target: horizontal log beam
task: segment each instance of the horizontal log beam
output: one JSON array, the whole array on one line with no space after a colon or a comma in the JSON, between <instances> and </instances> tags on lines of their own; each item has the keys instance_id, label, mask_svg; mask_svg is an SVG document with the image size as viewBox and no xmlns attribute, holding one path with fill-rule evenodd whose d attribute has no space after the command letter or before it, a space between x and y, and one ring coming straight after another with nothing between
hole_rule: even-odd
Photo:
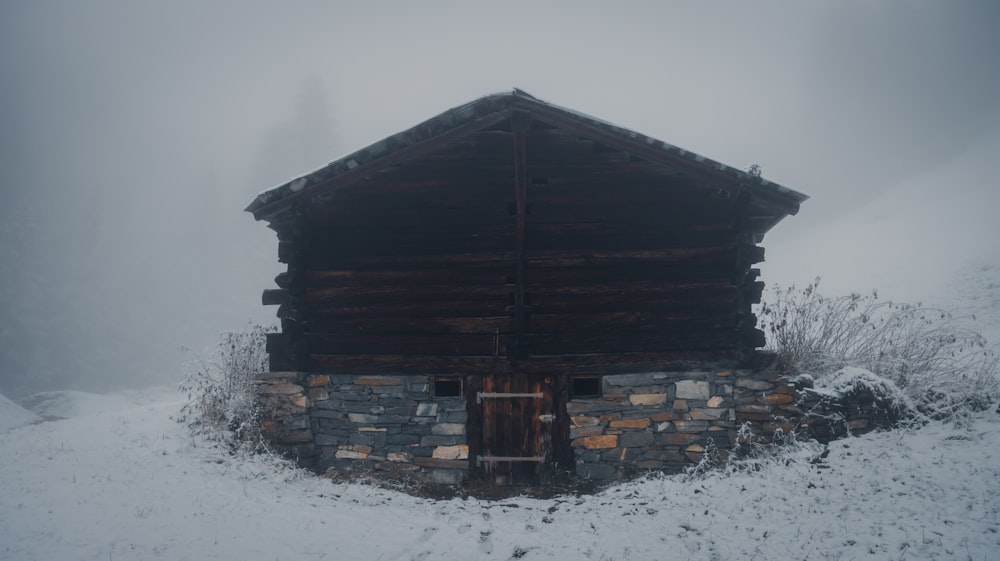
<instances>
[{"instance_id":1,"label":"horizontal log beam","mask_svg":"<svg viewBox=\"0 0 1000 561\"><path fill-rule=\"evenodd\" d=\"M288 303L290 299L288 291L283 289L265 289L262 294L262 305L266 306L273 305L282 305Z\"/></svg>"},{"instance_id":2,"label":"horizontal log beam","mask_svg":"<svg viewBox=\"0 0 1000 561\"><path fill-rule=\"evenodd\" d=\"M724 326L705 325L708 322L688 322L668 325L662 328L609 330L598 328L580 329L569 332L526 332L525 337L530 354L559 354L718 350L735 349L739 343L734 323ZM311 353L324 354L381 354L472 356L505 356L508 343L513 342L513 333L396 333L392 334L345 332L341 333L305 333L304 338Z\"/></svg>"},{"instance_id":3,"label":"horizontal log beam","mask_svg":"<svg viewBox=\"0 0 1000 561\"><path fill-rule=\"evenodd\" d=\"M739 353L728 351L676 351L651 353L620 353L604 354L596 353L567 356L532 357L512 363L503 357L412 356L375 354L369 355L330 355L310 354L308 367L313 371L334 373L422 375L433 374L473 375L527 373L566 375L589 374L618 374L657 371L676 371L706 368L713 364L717 368L734 368L738 363Z\"/></svg>"}]
</instances>

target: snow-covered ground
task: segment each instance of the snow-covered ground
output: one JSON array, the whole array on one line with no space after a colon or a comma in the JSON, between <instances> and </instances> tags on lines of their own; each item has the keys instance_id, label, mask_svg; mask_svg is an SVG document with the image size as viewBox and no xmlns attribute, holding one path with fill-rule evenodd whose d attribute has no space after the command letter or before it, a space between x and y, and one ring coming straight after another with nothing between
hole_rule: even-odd
<instances>
[{"instance_id":1,"label":"snow-covered ground","mask_svg":"<svg viewBox=\"0 0 1000 561\"><path fill-rule=\"evenodd\" d=\"M173 418L182 402L178 395L155 391L142 403L137 395L98 397L66 392L60 412L78 411L71 418L24 425L0 434L0 559L57 561L62 560L231 559L303 560L324 559L578 559L611 560L680 559L954 559L991 560L1000 558L1000 414L990 409L964 429L933 423L921 429L874 434L832 443L827 458L815 462L819 447L801 449L757 472L731 474L715 473L697 478L659 477L622 484L595 495L542 500L521 497L492 502L472 499L437 501L358 484L338 484L288 468L266 457L239 460L189 435ZM103 399L105 409L96 411L85 405ZM14 409L1 408L2 424Z\"/></svg>"}]
</instances>

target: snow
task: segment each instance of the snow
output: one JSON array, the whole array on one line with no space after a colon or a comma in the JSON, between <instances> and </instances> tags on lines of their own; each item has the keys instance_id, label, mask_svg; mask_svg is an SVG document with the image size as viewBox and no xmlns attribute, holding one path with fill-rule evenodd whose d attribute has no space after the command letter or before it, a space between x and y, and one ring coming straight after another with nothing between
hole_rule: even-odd
<instances>
[{"instance_id":1,"label":"snow","mask_svg":"<svg viewBox=\"0 0 1000 561\"><path fill-rule=\"evenodd\" d=\"M821 378L816 384L814 390L833 396L839 396L846 395L856 390L862 390L870 392L878 397L885 398L891 403L903 405L908 409L912 410L916 409L909 398L893 381L882 377L866 369L852 366L847 366L826 377Z\"/></svg>"},{"instance_id":2,"label":"snow","mask_svg":"<svg viewBox=\"0 0 1000 561\"><path fill-rule=\"evenodd\" d=\"M991 408L962 428L933 422L921 428L873 434L834 442L822 461L818 444L796 448L757 471L711 473L697 477L654 477L617 485L595 495L546 499L515 498L493 502L473 499L431 500L359 484L336 483L295 470L269 456L239 458L193 437L173 419L183 401L179 395L156 391L146 401L126 394L103 396L64 392L59 412L78 412L73 418L20 426L0 435L0 559L34 560L225 559L573 559L616 560L665 559L995 559L1000 546L1000 414ZM3 408L0 422L8 422L8 408Z\"/></svg>"},{"instance_id":3,"label":"snow","mask_svg":"<svg viewBox=\"0 0 1000 561\"><path fill-rule=\"evenodd\" d=\"M175 391L162 385L142 390L127 390L110 394L96 394L87 392L68 390L41 392L29 396L23 400L24 404L37 414L44 418L71 418L111 411L127 409L165 397L176 395Z\"/></svg>"},{"instance_id":4,"label":"snow","mask_svg":"<svg viewBox=\"0 0 1000 561\"><path fill-rule=\"evenodd\" d=\"M4 396L0 394L0 433L5 431L18 427L41 420L39 416L23 408Z\"/></svg>"}]
</instances>

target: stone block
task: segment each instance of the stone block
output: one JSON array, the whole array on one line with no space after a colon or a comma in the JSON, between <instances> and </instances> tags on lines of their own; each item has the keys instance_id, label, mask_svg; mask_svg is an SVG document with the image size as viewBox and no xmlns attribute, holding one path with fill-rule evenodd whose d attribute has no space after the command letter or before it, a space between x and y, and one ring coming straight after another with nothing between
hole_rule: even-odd
<instances>
[{"instance_id":1,"label":"stone block","mask_svg":"<svg viewBox=\"0 0 1000 561\"><path fill-rule=\"evenodd\" d=\"M667 387L661 384L656 385L636 386L631 388L631 394L642 394L665 393L667 392Z\"/></svg>"},{"instance_id":2,"label":"stone block","mask_svg":"<svg viewBox=\"0 0 1000 561\"><path fill-rule=\"evenodd\" d=\"M571 421L572 425L578 427L582 427L595 426L600 424L600 419L596 417L588 416L572 416Z\"/></svg>"},{"instance_id":3,"label":"stone block","mask_svg":"<svg viewBox=\"0 0 1000 561\"><path fill-rule=\"evenodd\" d=\"M769 390L774 387L774 384L768 381L759 379L740 377L736 378L736 387L756 391Z\"/></svg>"},{"instance_id":4,"label":"stone block","mask_svg":"<svg viewBox=\"0 0 1000 561\"><path fill-rule=\"evenodd\" d=\"M328 376L324 375L317 375L312 377L309 381L309 387L317 387L329 385L330 381Z\"/></svg>"},{"instance_id":5,"label":"stone block","mask_svg":"<svg viewBox=\"0 0 1000 561\"><path fill-rule=\"evenodd\" d=\"M689 420L687 421L674 421L674 427L679 432L699 432L706 431L709 427L709 422L702 420Z\"/></svg>"},{"instance_id":6,"label":"stone block","mask_svg":"<svg viewBox=\"0 0 1000 561\"><path fill-rule=\"evenodd\" d=\"M658 422L669 421L674 420L678 418L678 414L672 411L666 411L652 414L649 418L654 422Z\"/></svg>"},{"instance_id":7,"label":"stone block","mask_svg":"<svg viewBox=\"0 0 1000 561\"><path fill-rule=\"evenodd\" d=\"M675 430L674 426L672 422L664 422L658 423L655 427L655 432L666 432Z\"/></svg>"},{"instance_id":8,"label":"stone block","mask_svg":"<svg viewBox=\"0 0 1000 561\"><path fill-rule=\"evenodd\" d=\"M616 448L618 445L618 437L614 435L602 435L604 436L583 437L576 439L571 442L571 446L576 447L582 447L588 449L603 449Z\"/></svg>"},{"instance_id":9,"label":"stone block","mask_svg":"<svg viewBox=\"0 0 1000 561\"><path fill-rule=\"evenodd\" d=\"M716 408L721 407L724 402L724 398L720 396L713 396L706 402L706 406L710 408Z\"/></svg>"},{"instance_id":10,"label":"stone block","mask_svg":"<svg viewBox=\"0 0 1000 561\"><path fill-rule=\"evenodd\" d=\"M705 447L700 444L691 444L684 449L684 456L689 460L693 462L697 462L701 460L705 452Z\"/></svg>"},{"instance_id":11,"label":"stone block","mask_svg":"<svg viewBox=\"0 0 1000 561\"><path fill-rule=\"evenodd\" d=\"M676 399L672 404L672 410L676 412L685 412L689 410L689 406L687 401L683 399Z\"/></svg>"},{"instance_id":12,"label":"stone block","mask_svg":"<svg viewBox=\"0 0 1000 561\"><path fill-rule=\"evenodd\" d=\"M654 405L663 405L667 400L667 393L653 393L651 394L631 394L629 397L629 401L633 406Z\"/></svg>"},{"instance_id":13,"label":"stone block","mask_svg":"<svg viewBox=\"0 0 1000 561\"><path fill-rule=\"evenodd\" d=\"M755 413L762 414L771 412L771 408L769 405L759 404L744 404L740 405L736 405L735 409L737 413Z\"/></svg>"},{"instance_id":14,"label":"stone block","mask_svg":"<svg viewBox=\"0 0 1000 561\"><path fill-rule=\"evenodd\" d=\"M376 437L375 433L363 432L354 432L349 435L348 442L350 444L357 444L373 446L376 442Z\"/></svg>"},{"instance_id":15,"label":"stone block","mask_svg":"<svg viewBox=\"0 0 1000 561\"><path fill-rule=\"evenodd\" d=\"M466 427L464 423L439 423L431 426L431 435L460 435L465 434Z\"/></svg>"},{"instance_id":16,"label":"stone block","mask_svg":"<svg viewBox=\"0 0 1000 561\"><path fill-rule=\"evenodd\" d=\"M675 385L675 395L676 399L708 400L711 396L709 382L705 381L689 380L678 380Z\"/></svg>"},{"instance_id":17,"label":"stone block","mask_svg":"<svg viewBox=\"0 0 1000 561\"><path fill-rule=\"evenodd\" d=\"M378 422L379 424L398 425L410 424L411 417L402 415L392 415L386 414L384 415L380 415Z\"/></svg>"},{"instance_id":18,"label":"stone block","mask_svg":"<svg viewBox=\"0 0 1000 561\"><path fill-rule=\"evenodd\" d=\"M616 410L622 405L622 401L613 400L580 399L582 400L573 400L568 403L566 407L569 414L582 413L591 413L601 411L611 411Z\"/></svg>"},{"instance_id":19,"label":"stone block","mask_svg":"<svg viewBox=\"0 0 1000 561\"><path fill-rule=\"evenodd\" d=\"M379 415L356 413L349 413L348 417L351 423L366 424L370 424L375 423L379 421Z\"/></svg>"},{"instance_id":20,"label":"stone block","mask_svg":"<svg viewBox=\"0 0 1000 561\"><path fill-rule=\"evenodd\" d=\"M461 445L443 446L439 446L435 448L432 454L432 458L451 460L463 460L468 458L468 453L469 449L467 445L463 444Z\"/></svg>"},{"instance_id":21,"label":"stone block","mask_svg":"<svg viewBox=\"0 0 1000 561\"><path fill-rule=\"evenodd\" d=\"M457 423L465 424L467 420L467 413L464 409L460 411L445 411L438 414L436 420L440 422Z\"/></svg>"},{"instance_id":22,"label":"stone block","mask_svg":"<svg viewBox=\"0 0 1000 561\"><path fill-rule=\"evenodd\" d=\"M674 433L664 433L658 436L660 443L666 446L685 446L695 442L699 439L699 434L676 432Z\"/></svg>"},{"instance_id":23,"label":"stone block","mask_svg":"<svg viewBox=\"0 0 1000 561\"><path fill-rule=\"evenodd\" d=\"M638 447L645 446L654 442L655 438L654 434L649 431L626 431L621 434L618 439L619 445L626 448Z\"/></svg>"},{"instance_id":24,"label":"stone block","mask_svg":"<svg viewBox=\"0 0 1000 561\"><path fill-rule=\"evenodd\" d=\"M424 436L420 438L419 442L421 446L434 447L441 446L456 445L464 443L465 439L464 435L435 435L433 436Z\"/></svg>"},{"instance_id":25,"label":"stone block","mask_svg":"<svg viewBox=\"0 0 1000 561\"><path fill-rule=\"evenodd\" d=\"M593 426L589 427L571 427L570 432L570 439L574 439L582 437L597 436L603 434L603 427L599 426Z\"/></svg>"},{"instance_id":26,"label":"stone block","mask_svg":"<svg viewBox=\"0 0 1000 561\"><path fill-rule=\"evenodd\" d=\"M331 409L321 408L314 408L310 411L309 416L315 419L338 419L346 422L348 419L347 415L340 411Z\"/></svg>"},{"instance_id":27,"label":"stone block","mask_svg":"<svg viewBox=\"0 0 1000 561\"><path fill-rule=\"evenodd\" d=\"M398 446L411 446L420 443L420 437L414 434L387 433L385 437L385 443L388 444Z\"/></svg>"},{"instance_id":28,"label":"stone block","mask_svg":"<svg viewBox=\"0 0 1000 561\"><path fill-rule=\"evenodd\" d=\"M273 395L292 395L304 393L304 389L301 385L285 382L287 383L266 383L258 385L257 390L258 394Z\"/></svg>"},{"instance_id":29,"label":"stone block","mask_svg":"<svg viewBox=\"0 0 1000 561\"><path fill-rule=\"evenodd\" d=\"M430 429L433 424L422 422L409 422L411 423L401 425L397 427L393 427L395 430L401 433L412 434L422 436L431 434ZM416 420L420 420L429 419L430 418L413 418Z\"/></svg>"},{"instance_id":30,"label":"stone block","mask_svg":"<svg viewBox=\"0 0 1000 561\"><path fill-rule=\"evenodd\" d=\"M640 419L615 420L610 422L610 427L615 428L638 429L644 429L650 426L651 422L650 418L638 418Z\"/></svg>"},{"instance_id":31,"label":"stone block","mask_svg":"<svg viewBox=\"0 0 1000 561\"><path fill-rule=\"evenodd\" d=\"M385 412L387 415L398 416L409 418L412 416L415 411L415 408L411 406L395 406L386 408Z\"/></svg>"},{"instance_id":32,"label":"stone block","mask_svg":"<svg viewBox=\"0 0 1000 561\"><path fill-rule=\"evenodd\" d=\"M700 408L691 410L689 415L691 420L716 420L726 418L730 410L718 408L716 409L709 408Z\"/></svg>"},{"instance_id":33,"label":"stone block","mask_svg":"<svg viewBox=\"0 0 1000 561\"><path fill-rule=\"evenodd\" d=\"M794 396L792 395L781 393L769 393L762 396L762 400L766 403L771 404L786 404L790 403L794 401Z\"/></svg>"},{"instance_id":34,"label":"stone block","mask_svg":"<svg viewBox=\"0 0 1000 561\"><path fill-rule=\"evenodd\" d=\"M321 388L311 388L308 393L309 399L314 402L323 401L329 399L329 393L325 390Z\"/></svg>"},{"instance_id":35,"label":"stone block","mask_svg":"<svg viewBox=\"0 0 1000 561\"><path fill-rule=\"evenodd\" d=\"M424 402L417 405L417 406L415 415L419 417L435 417L438 412L438 403L433 403Z\"/></svg>"},{"instance_id":36,"label":"stone block","mask_svg":"<svg viewBox=\"0 0 1000 561\"><path fill-rule=\"evenodd\" d=\"M334 456L339 459L347 459L364 460L368 458L372 450L372 446L362 445L340 445Z\"/></svg>"}]
</instances>

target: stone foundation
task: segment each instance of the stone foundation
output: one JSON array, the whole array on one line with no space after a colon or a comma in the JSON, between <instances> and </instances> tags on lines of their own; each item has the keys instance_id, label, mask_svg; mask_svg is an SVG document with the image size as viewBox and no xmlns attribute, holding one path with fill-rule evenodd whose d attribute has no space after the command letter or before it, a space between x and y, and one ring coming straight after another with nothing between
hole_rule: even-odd
<instances>
[{"instance_id":1,"label":"stone foundation","mask_svg":"<svg viewBox=\"0 0 1000 561\"><path fill-rule=\"evenodd\" d=\"M860 389L845 396L832 396L811 390L806 383L794 383L770 370L732 370L710 369L601 376L601 397L569 400L566 405L576 476L598 480L621 479L645 470L679 471L701 460L710 449L722 455L735 446L744 426L760 439L771 440L776 434L796 432L822 441L891 425L899 415L872 393ZM465 480L470 472L466 397L432 398L428 376L363 376L273 372L258 376L257 396L266 412L261 426L278 450L313 470L353 473L376 472L418 478L432 483L457 484Z\"/></svg>"}]
</instances>

